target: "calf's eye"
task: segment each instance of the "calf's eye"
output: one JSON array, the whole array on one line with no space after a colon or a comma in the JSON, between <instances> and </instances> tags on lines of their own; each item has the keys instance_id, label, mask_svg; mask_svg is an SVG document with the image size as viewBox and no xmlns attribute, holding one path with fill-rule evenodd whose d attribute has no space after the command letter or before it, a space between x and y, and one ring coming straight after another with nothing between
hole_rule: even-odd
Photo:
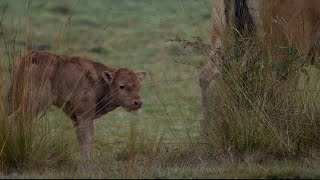
<instances>
[{"instance_id":1,"label":"calf's eye","mask_svg":"<svg viewBox=\"0 0 320 180\"><path fill-rule=\"evenodd\" d=\"M126 87L121 85L120 88L120 89L124 89Z\"/></svg>"}]
</instances>

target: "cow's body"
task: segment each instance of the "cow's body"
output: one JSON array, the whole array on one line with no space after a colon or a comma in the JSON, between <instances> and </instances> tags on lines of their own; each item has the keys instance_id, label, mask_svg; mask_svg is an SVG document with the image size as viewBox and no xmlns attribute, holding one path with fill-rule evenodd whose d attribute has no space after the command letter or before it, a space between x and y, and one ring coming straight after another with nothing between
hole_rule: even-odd
<instances>
[{"instance_id":1,"label":"cow's body","mask_svg":"<svg viewBox=\"0 0 320 180\"><path fill-rule=\"evenodd\" d=\"M299 0L213 0L212 21L212 41L215 45L221 43L221 37L224 30L229 25L239 30L238 24L246 23L242 21L250 21L246 18L250 18L258 34L263 35L265 29L261 28L266 22L264 17L272 16L273 22L272 26L279 26L279 28L289 28L295 32L293 41L303 43L296 46L298 48L306 53L312 47L314 43L318 43L320 34L319 29L320 23L319 19L320 13L320 1L316 0L307 0L303 1ZM248 14L249 16L242 19L238 17L235 17L239 15ZM282 33L285 31L278 31L274 33ZM239 6L244 9L238 10Z\"/></svg>"},{"instance_id":2,"label":"cow's body","mask_svg":"<svg viewBox=\"0 0 320 180\"><path fill-rule=\"evenodd\" d=\"M111 68L103 64L81 57L73 57L44 52L31 52L21 59L15 62L12 71L12 81L9 89L8 98L9 112L11 119L16 119L18 113L23 113L23 120L30 121L46 110L51 104L60 108L73 120L76 131L77 138L80 144L83 156L92 157L93 129L93 120L111 111L120 106L129 111L139 109L142 104L139 96L140 82L145 76L147 72L139 72L135 73L131 70L126 68L117 69Z\"/></svg>"}]
</instances>

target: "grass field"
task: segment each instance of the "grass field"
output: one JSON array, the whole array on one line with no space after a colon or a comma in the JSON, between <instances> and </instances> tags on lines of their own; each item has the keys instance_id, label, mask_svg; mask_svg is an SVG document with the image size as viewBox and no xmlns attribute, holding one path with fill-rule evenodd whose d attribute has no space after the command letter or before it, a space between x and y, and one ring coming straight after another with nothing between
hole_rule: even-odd
<instances>
[{"instance_id":1,"label":"grass field","mask_svg":"<svg viewBox=\"0 0 320 180\"><path fill-rule=\"evenodd\" d=\"M211 1L205 0L93 0L68 1L60 0L48 1L34 0L30 1L12 0L0 0L1 21L0 48L0 59L5 66L12 60L11 53L17 57L24 52L27 47L31 46L35 49L45 50L61 54L85 56L113 67L129 67L135 70L144 69L148 71L149 75L143 85L141 95L145 107L135 112L129 113L121 108L114 110L95 122L95 160L89 168L81 165L62 166L55 169L30 170L11 174L4 177L40 177L49 178L53 177L142 178L164 178L179 177L183 178L228 177L232 178L243 177L270 178L293 177L319 177L320 173L317 169L318 163L310 163L307 159L297 162L267 163L263 166L250 161L250 156L254 159L254 155L248 156L248 162L237 164L222 163L214 158L214 154L207 159L203 159L196 153L202 149L197 149L197 139L199 132L199 122L201 118L200 99L200 89L198 85L198 66L203 64L208 60L202 54L190 48L184 48L180 43L168 41L176 36L191 40L195 37L201 37L206 43L210 43ZM59 109L52 107L41 120L49 122L50 128L57 129L57 133L66 139L75 160L79 160L78 147L71 121Z\"/></svg>"},{"instance_id":2,"label":"grass field","mask_svg":"<svg viewBox=\"0 0 320 180\"><path fill-rule=\"evenodd\" d=\"M200 119L199 98L199 89L197 85L197 70L191 66L183 65L174 61L187 62L198 62L202 61L200 54L191 53L183 49L181 45L175 43L165 42L177 35L189 38L194 36L209 37L210 13L205 1L168 1L84 1L32 1L28 10L28 1L1 1L1 8L7 7L3 20L6 40L9 46L16 46L17 51L25 49L26 38L32 38L32 42L35 48L40 46L57 53L72 55L79 55L88 57L104 63L112 67L129 67L136 70L143 69L147 70L150 75L145 82L141 93L144 103L144 108L135 113L128 113L120 108L100 119L95 124L96 135L95 141L97 150L108 152L113 149L115 143L126 141L131 124L134 123L137 131L143 133L148 137L153 137L157 139L162 136L166 139L174 139L178 136L182 137L187 132L192 132L193 135L197 134L197 127ZM73 136L71 121L66 120L62 126ZM57 110L53 108L49 115L55 116ZM2 54L6 55L6 49L2 45ZM15 41L9 38L14 38L14 34L18 34ZM6 61L7 57L2 58Z\"/></svg>"}]
</instances>

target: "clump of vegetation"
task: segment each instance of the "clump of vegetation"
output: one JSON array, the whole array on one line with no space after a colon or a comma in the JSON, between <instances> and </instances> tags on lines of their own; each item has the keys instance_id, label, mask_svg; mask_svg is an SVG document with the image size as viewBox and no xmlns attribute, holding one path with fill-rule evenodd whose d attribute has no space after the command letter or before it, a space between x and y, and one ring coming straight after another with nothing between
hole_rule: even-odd
<instances>
[{"instance_id":1,"label":"clump of vegetation","mask_svg":"<svg viewBox=\"0 0 320 180\"><path fill-rule=\"evenodd\" d=\"M217 91L219 92L211 101L212 108L210 110L211 118L208 139L213 146L213 150L222 150L229 153L232 152L238 155L243 155L249 152L262 152L266 154L270 154L284 156L300 156L310 155L310 151L319 149L319 109L319 94L314 86L307 85L316 78L310 76L309 72L316 70L306 62L303 66L295 53L286 53L286 59L278 61L271 60L270 56L267 52L266 47L255 44L256 47L250 50L251 47L246 47L246 54L236 59L230 56L231 52L226 52L225 61L222 68L221 77Z\"/></svg>"},{"instance_id":2,"label":"clump of vegetation","mask_svg":"<svg viewBox=\"0 0 320 180\"><path fill-rule=\"evenodd\" d=\"M71 163L71 152L64 138L61 130L53 128L57 124L49 118L36 119L31 122L26 121L27 117L34 117L30 114L22 113L23 111L13 117L8 115L7 94L7 90L6 86L1 86L0 93L1 96L0 105L0 171L5 172L19 171L29 169L41 169L43 170L52 167L57 167L63 164ZM4 72L3 68L0 69L1 77L1 85L5 85L4 78L10 73Z\"/></svg>"},{"instance_id":3,"label":"clump of vegetation","mask_svg":"<svg viewBox=\"0 0 320 180\"><path fill-rule=\"evenodd\" d=\"M272 24L266 17L264 26L265 36L254 36L248 32L239 35L232 27L228 27L222 34L222 49L216 49L200 40L192 41L183 40L179 38L175 40L189 46L199 49L208 56L214 65L210 68L219 68L219 74L208 81L215 81L215 86L210 88L212 95L207 95L208 111L205 118L206 128L204 129L205 139L209 146L209 151L230 158L232 162L245 160L248 154L260 154L255 159L267 160L271 157L276 158L296 158L313 157L319 153L320 143L320 116L318 76L319 70L316 66L319 57L312 57L299 51L294 45L299 43L290 41L294 33L290 32L290 24L282 24L287 29L276 29Z\"/></svg>"}]
</instances>

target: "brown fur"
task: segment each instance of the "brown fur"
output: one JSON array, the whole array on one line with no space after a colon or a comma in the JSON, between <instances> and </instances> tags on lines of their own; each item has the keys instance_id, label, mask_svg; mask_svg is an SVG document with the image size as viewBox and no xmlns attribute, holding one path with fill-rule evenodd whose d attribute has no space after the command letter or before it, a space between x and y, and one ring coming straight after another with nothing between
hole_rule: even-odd
<instances>
[{"instance_id":1,"label":"brown fur","mask_svg":"<svg viewBox=\"0 0 320 180\"><path fill-rule=\"evenodd\" d=\"M258 31L259 36L265 33L272 33L266 31L265 26L270 21L272 16L272 20L273 32L273 36L281 34L285 40L285 43L292 43L303 54L309 54L315 43L318 43L320 34L319 35L320 23L319 19L320 15L320 0L246 0L242 1L247 4L249 12L248 12L253 21L254 25ZM211 31L213 44L221 47L221 38L227 26L235 27L235 19L234 15L235 11L235 0L213 0L212 19L212 27ZM269 20L265 21L267 17Z\"/></svg>"},{"instance_id":2,"label":"brown fur","mask_svg":"<svg viewBox=\"0 0 320 180\"><path fill-rule=\"evenodd\" d=\"M92 156L93 130L93 120L121 106L128 111L140 109L142 103L139 96L140 83L146 75L146 71L135 72L126 68L115 69L102 64L82 57L59 55L47 52L29 52L26 56L15 62L12 72L12 82L9 89L8 100L10 118L16 118L18 113L24 113L24 120L30 121L38 116L43 112L51 105L61 108L73 121L76 131L76 135L80 145L82 155L91 158Z\"/></svg>"}]
</instances>

